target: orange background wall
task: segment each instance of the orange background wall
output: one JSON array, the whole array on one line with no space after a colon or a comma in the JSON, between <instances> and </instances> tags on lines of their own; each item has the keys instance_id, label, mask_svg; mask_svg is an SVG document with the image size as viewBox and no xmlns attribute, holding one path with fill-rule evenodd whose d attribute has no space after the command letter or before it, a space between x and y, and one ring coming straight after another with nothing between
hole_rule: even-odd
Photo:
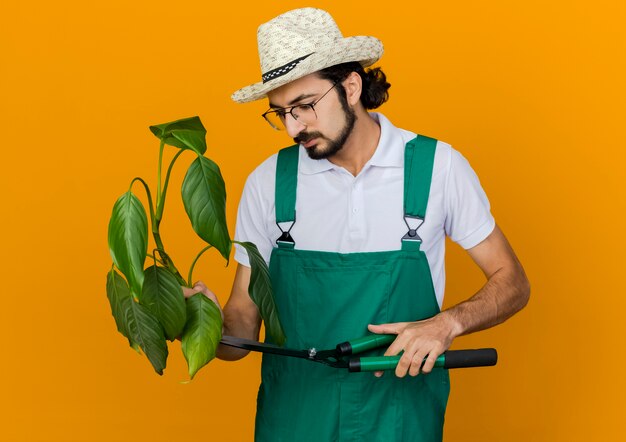
<instances>
[{"instance_id":1,"label":"orange background wall","mask_svg":"<svg viewBox=\"0 0 626 442\"><path fill-rule=\"evenodd\" d=\"M454 347L496 346L501 356L497 367L455 372L447 417L446 441L572 441L621 439L626 387L623 375L626 295L624 284L624 117L626 65L626 9L623 1L503 1L445 2L366 1L214 2L192 0L84 1L60 0L56 2L4 2L0 9L0 123L2 127L0 247L2 298L0 321L3 339L0 368L0 441L159 441L192 440L245 441L252 438L260 356L254 355L239 363L212 362L189 384L179 343L172 344L165 376L156 376L145 358L134 353L115 329L105 294L105 275L111 264L105 236L112 205L134 176L142 176L154 186L158 145L147 126L199 114L208 130L208 155L220 165L227 184L229 221L232 233L238 199L246 176L262 160L290 141L284 134L272 132L259 116L267 103L236 105L228 99L233 90L258 80L256 26L287 9L314 4L332 12L345 35L375 35L384 42L386 51L381 63L392 83L391 100L382 109L396 125L447 141L469 158L490 198L494 215L514 246L532 282L532 301L521 314L495 329L459 339ZM201 246L184 215L177 190L191 155L179 162L162 229L164 242L184 270ZM449 244L447 306L472 294L482 284L482 276L456 244ZM196 272L226 301L235 265L225 268L216 253L202 259Z\"/></svg>"}]
</instances>

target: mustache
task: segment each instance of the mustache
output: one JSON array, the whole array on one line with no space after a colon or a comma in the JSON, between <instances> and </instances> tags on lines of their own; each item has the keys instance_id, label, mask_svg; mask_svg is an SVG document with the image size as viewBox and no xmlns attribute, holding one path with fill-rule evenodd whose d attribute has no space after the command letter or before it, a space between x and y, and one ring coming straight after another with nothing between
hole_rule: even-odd
<instances>
[{"instance_id":1,"label":"mustache","mask_svg":"<svg viewBox=\"0 0 626 442\"><path fill-rule=\"evenodd\" d=\"M324 138L324 136L319 132L311 132L309 133L305 132L301 132L294 139L293 137L294 142L300 144L300 143L304 143L312 139L317 138Z\"/></svg>"}]
</instances>

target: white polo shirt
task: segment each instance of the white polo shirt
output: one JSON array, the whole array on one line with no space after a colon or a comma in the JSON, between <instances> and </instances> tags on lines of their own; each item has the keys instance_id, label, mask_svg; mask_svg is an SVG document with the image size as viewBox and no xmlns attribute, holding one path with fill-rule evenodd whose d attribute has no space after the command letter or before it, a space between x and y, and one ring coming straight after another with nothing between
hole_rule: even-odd
<instances>
[{"instance_id":1,"label":"white polo shirt","mask_svg":"<svg viewBox=\"0 0 626 442\"><path fill-rule=\"evenodd\" d=\"M417 134L393 126L381 113L370 113L381 126L381 136L375 153L356 177L345 169L326 160L312 160L300 145L296 203L296 221L291 231L297 249L346 253L400 250L402 238L408 231L403 216L404 178L404 145ZM445 287L445 273L444 260L446 235L466 249L472 248L486 238L494 229L495 223L488 200L476 175L465 158L448 144L437 141L429 200L424 222L418 231L430 268L436 296L441 308ZM235 240L253 242L267 262L281 232L276 224L275 211L275 179L277 154L274 154L254 170L247 179L238 209ZM248 256L242 247L236 246L235 260L243 265L249 266Z\"/></svg>"}]
</instances>

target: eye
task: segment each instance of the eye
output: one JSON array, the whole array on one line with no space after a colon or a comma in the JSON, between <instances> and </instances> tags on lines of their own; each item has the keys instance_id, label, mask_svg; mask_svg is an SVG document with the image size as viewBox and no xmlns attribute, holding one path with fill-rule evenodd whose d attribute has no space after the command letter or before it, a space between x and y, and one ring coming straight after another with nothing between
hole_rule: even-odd
<instances>
[{"instance_id":1,"label":"eye","mask_svg":"<svg viewBox=\"0 0 626 442\"><path fill-rule=\"evenodd\" d=\"M284 119L286 114L286 110L284 109L278 109L273 112L280 118L282 118Z\"/></svg>"},{"instance_id":2,"label":"eye","mask_svg":"<svg viewBox=\"0 0 626 442\"><path fill-rule=\"evenodd\" d=\"M311 111L312 109L313 111L313 103L308 103L310 104L303 104L295 106L294 105L294 110L295 110L300 114L306 113Z\"/></svg>"}]
</instances>

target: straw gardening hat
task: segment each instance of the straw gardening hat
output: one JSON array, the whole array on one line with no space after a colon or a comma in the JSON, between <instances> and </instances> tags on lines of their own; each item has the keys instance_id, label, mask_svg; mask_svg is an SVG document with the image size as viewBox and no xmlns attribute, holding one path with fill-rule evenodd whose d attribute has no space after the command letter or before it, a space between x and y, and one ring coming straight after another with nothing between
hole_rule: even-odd
<instances>
[{"instance_id":1,"label":"straw gardening hat","mask_svg":"<svg viewBox=\"0 0 626 442\"><path fill-rule=\"evenodd\" d=\"M370 66L382 56L383 50L382 43L374 37L360 36L344 38L332 17L325 11L313 8L303 8L287 12L258 27L257 33L258 47L262 77L262 81L240 89L233 93L231 98L236 102L242 103L254 101L265 97L268 92L297 79L331 66L347 62L357 61L364 67Z\"/></svg>"}]
</instances>

